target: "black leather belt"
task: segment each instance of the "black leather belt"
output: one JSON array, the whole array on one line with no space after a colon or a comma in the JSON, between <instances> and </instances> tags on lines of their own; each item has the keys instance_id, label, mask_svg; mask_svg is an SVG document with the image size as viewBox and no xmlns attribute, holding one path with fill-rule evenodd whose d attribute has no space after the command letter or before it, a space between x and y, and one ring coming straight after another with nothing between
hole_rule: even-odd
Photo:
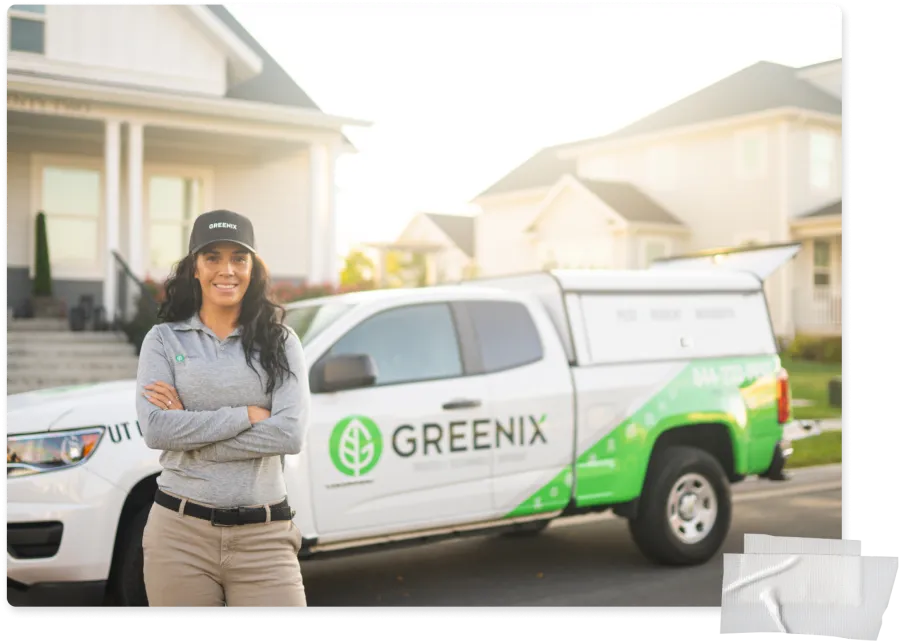
<instances>
[{"instance_id":1,"label":"black leather belt","mask_svg":"<svg viewBox=\"0 0 900 642\"><path fill-rule=\"evenodd\" d=\"M213 526L235 526L264 523L268 520L265 507L213 508L186 501L184 508L184 514L193 517L210 521ZM287 499L269 506L271 515L270 521L291 520L295 513L289 506ZM182 500L157 489L154 502L168 509L179 512Z\"/></svg>"}]
</instances>

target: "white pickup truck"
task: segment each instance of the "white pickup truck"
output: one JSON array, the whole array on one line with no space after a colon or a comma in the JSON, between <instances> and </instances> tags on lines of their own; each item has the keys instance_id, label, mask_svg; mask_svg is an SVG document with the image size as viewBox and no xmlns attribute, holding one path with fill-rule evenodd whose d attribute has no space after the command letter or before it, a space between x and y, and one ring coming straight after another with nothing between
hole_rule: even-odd
<instances>
[{"instance_id":1,"label":"white pickup truck","mask_svg":"<svg viewBox=\"0 0 900 642\"><path fill-rule=\"evenodd\" d=\"M536 533L556 517L609 509L626 519L635 544L648 558L667 565L704 563L720 549L731 522L730 484L752 474L779 480L790 449L783 430L791 418L789 385L779 360L760 276L772 270L712 269L673 264L646 271L581 271L542 273L436 287L356 293L291 304L286 321L301 337L310 367L313 415L304 450L284 463L290 499L303 540L302 556L489 531ZM40 391L8 396L8 589L23 604L106 602L144 604L141 534L156 484L159 453L145 447L135 411L134 380L62 390ZM797 248L774 248L778 263L793 255Z\"/></svg>"}]
</instances>

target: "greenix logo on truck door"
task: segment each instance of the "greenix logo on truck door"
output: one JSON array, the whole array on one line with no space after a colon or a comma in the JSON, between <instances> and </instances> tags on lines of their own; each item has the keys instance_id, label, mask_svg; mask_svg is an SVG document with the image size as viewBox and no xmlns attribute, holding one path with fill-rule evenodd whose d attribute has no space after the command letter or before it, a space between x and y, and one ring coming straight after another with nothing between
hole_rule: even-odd
<instances>
[{"instance_id":1,"label":"greenix logo on truck door","mask_svg":"<svg viewBox=\"0 0 900 642\"><path fill-rule=\"evenodd\" d=\"M344 474L353 477L359 477L366 474L374 468L381 456L383 445L381 432L373 420L367 417L358 415L353 415L345 418L338 422L333 430L330 440L330 455L333 463L338 470Z\"/></svg>"},{"instance_id":2,"label":"greenix logo on truck door","mask_svg":"<svg viewBox=\"0 0 900 642\"><path fill-rule=\"evenodd\" d=\"M452 421L447 424L428 422L421 425L404 424L394 430L390 439L392 450L400 457L405 458L523 447L546 444L546 414L539 417L530 415L510 417L503 420L482 418L465 421ZM372 419L359 415L351 415L336 423L330 438L329 447L331 460L339 472L352 477L360 477L371 471L380 459L383 449L383 437L378 427Z\"/></svg>"}]
</instances>

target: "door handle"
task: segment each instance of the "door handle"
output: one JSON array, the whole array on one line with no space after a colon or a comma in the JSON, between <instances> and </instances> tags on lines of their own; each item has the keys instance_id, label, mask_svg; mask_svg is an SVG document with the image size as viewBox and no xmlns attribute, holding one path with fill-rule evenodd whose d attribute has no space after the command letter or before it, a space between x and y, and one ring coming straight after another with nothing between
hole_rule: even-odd
<instances>
[{"instance_id":1,"label":"door handle","mask_svg":"<svg viewBox=\"0 0 900 642\"><path fill-rule=\"evenodd\" d=\"M445 410L452 410L481 407L481 400L469 399L456 399L444 403L442 407Z\"/></svg>"}]
</instances>

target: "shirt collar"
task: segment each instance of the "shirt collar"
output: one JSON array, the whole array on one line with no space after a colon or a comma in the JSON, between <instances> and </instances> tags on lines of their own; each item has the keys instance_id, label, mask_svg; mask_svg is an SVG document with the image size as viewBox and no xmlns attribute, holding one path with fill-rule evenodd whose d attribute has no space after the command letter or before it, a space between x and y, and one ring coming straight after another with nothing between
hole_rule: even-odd
<instances>
[{"instance_id":1,"label":"shirt collar","mask_svg":"<svg viewBox=\"0 0 900 642\"><path fill-rule=\"evenodd\" d=\"M185 320L176 322L172 325L173 329L181 331L196 330L204 332L217 339L217 335L201 321L197 311L192 316ZM239 324L226 338L236 337L241 335L241 327Z\"/></svg>"}]
</instances>

